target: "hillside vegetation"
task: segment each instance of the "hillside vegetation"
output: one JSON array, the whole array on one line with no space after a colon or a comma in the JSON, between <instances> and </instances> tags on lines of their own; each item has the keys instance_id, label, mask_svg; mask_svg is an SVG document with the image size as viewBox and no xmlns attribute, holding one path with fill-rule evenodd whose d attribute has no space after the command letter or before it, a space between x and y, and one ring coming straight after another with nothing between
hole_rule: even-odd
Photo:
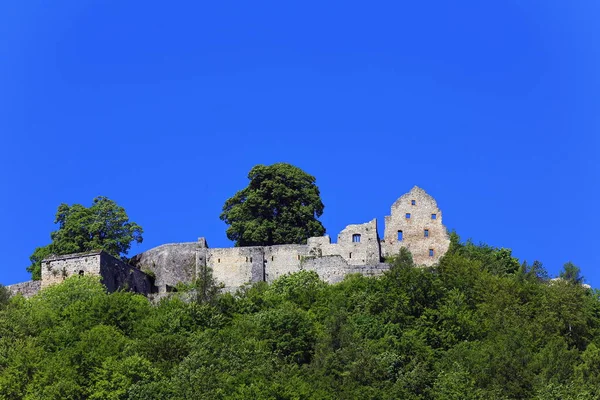
<instances>
[{"instance_id":1,"label":"hillside vegetation","mask_svg":"<svg viewBox=\"0 0 600 400\"><path fill-rule=\"evenodd\" d=\"M600 397L600 304L598 292L580 286L576 267L567 265L563 281L549 281L540 263L519 264L507 250L460 243L454 234L451 248L436 268L414 268L409 253L403 252L391 261L393 268L379 279L353 275L336 285L327 285L314 273L305 271L283 277L271 284L260 283L233 294L219 294L205 282L197 282L199 290L151 304L145 297L127 292L107 294L102 285L91 277L71 278L26 300L19 296L0 302L0 399L503 399L596 399Z\"/></svg>"}]
</instances>

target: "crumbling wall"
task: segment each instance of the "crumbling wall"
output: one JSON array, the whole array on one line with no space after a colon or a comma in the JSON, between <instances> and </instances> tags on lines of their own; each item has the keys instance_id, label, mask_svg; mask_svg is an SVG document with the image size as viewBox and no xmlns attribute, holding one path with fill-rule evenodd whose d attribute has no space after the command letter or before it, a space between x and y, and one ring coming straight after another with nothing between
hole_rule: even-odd
<instances>
[{"instance_id":1,"label":"crumbling wall","mask_svg":"<svg viewBox=\"0 0 600 400\"><path fill-rule=\"evenodd\" d=\"M7 286L7 288L12 295L22 294L25 298L29 298L37 294L41 288L41 280L34 280Z\"/></svg>"},{"instance_id":2,"label":"crumbling wall","mask_svg":"<svg viewBox=\"0 0 600 400\"><path fill-rule=\"evenodd\" d=\"M41 289L54 284L60 283L68 277L76 275L77 276L100 276L100 251L94 252L78 253L61 256L54 256L43 260L41 264Z\"/></svg>"},{"instance_id":3,"label":"crumbling wall","mask_svg":"<svg viewBox=\"0 0 600 400\"><path fill-rule=\"evenodd\" d=\"M391 215L385 217L385 231L383 247L383 256L392 256L399 253L401 248L405 247L412 253L415 264L420 265L432 265L438 262L440 257L447 252L450 242L446 228L442 223L442 213L435 200L422 189L416 186L412 190L399 198L391 207ZM398 239L399 232L402 232L402 240Z\"/></svg>"},{"instance_id":4,"label":"crumbling wall","mask_svg":"<svg viewBox=\"0 0 600 400\"><path fill-rule=\"evenodd\" d=\"M337 243L331 244L328 236L321 237L309 238L307 242L311 255L318 256L323 256L340 255L349 265L362 265L379 263L381 258L380 241L378 234L376 218L367 223L348 225L338 236Z\"/></svg>"},{"instance_id":5,"label":"crumbling wall","mask_svg":"<svg viewBox=\"0 0 600 400\"><path fill-rule=\"evenodd\" d=\"M70 276L99 276L109 292L111 292L121 289L125 289L144 294L148 294L154 292L152 278L134 267L127 264L103 251L81 253L50 257L42 261L42 273L41 288L45 288L54 284L60 283Z\"/></svg>"},{"instance_id":6,"label":"crumbling wall","mask_svg":"<svg viewBox=\"0 0 600 400\"><path fill-rule=\"evenodd\" d=\"M109 292L113 292L118 290L123 289L146 295L153 293L156 291L152 277L132 266L127 264L116 258L106 253L102 252L100 255L100 271L101 281L106 287Z\"/></svg>"}]
</instances>

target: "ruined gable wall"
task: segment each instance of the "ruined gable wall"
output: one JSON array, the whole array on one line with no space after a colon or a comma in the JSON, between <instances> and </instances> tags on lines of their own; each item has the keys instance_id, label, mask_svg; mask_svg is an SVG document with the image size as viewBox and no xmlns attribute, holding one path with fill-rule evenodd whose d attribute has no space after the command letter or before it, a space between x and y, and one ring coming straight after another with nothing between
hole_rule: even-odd
<instances>
[{"instance_id":1,"label":"ruined gable wall","mask_svg":"<svg viewBox=\"0 0 600 400\"><path fill-rule=\"evenodd\" d=\"M385 231L383 249L384 256L392 256L399 253L401 247L405 247L412 253L415 264L420 265L432 265L437 262L441 256L447 252L450 242L446 229L442 222L442 213L435 200L422 189L415 186L412 190L398 199L391 207L391 215L385 217ZM403 240L398 242L398 231L402 231ZM429 230L429 236L425 237L425 229ZM434 255L430 257L429 252L433 248ZM433 214L437 215L435 219L431 219ZM410 218L405 217L410 212Z\"/></svg>"}]
</instances>

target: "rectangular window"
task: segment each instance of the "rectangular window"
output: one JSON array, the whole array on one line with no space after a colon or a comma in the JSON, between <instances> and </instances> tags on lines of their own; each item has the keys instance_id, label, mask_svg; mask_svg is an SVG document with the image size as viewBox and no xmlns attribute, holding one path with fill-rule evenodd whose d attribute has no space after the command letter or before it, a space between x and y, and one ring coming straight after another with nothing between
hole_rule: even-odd
<instances>
[{"instance_id":1,"label":"rectangular window","mask_svg":"<svg viewBox=\"0 0 600 400\"><path fill-rule=\"evenodd\" d=\"M353 234L352 238L352 242L357 243L359 243L361 239L361 235L359 234Z\"/></svg>"},{"instance_id":2,"label":"rectangular window","mask_svg":"<svg viewBox=\"0 0 600 400\"><path fill-rule=\"evenodd\" d=\"M411 218L411 214L410 213L406 213L406 219L410 219Z\"/></svg>"},{"instance_id":3,"label":"rectangular window","mask_svg":"<svg viewBox=\"0 0 600 400\"><path fill-rule=\"evenodd\" d=\"M427 237L425 238L429 237L429 231L430 230L426 229L424 231L424 237Z\"/></svg>"},{"instance_id":4,"label":"rectangular window","mask_svg":"<svg viewBox=\"0 0 600 400\"><path fill-rule=\"evenodd\" d=\"M403 231L401 230L400 229L397 233L397 239L398 241L402 241L403 239Z\"/></svg>"},{"instance_id":5,"label":"rectangular window","mask_svg":"<svg viewBox=\"0 0 600 400\"><path fill-rule=\"evenodd\" d=\"M431 217L432 221L433 220L437 219L437 215L436 214L432 214Z\"/></svg>"},{"instance_id":6,"label":"rectangular window","mask_svg":"<svg viewBox=\"0 0 600 400\"><path fill-rule=\"evenodd\" d=\"M352 256L352 253L349 253L349 258L353 257Z\"/></svg>"},{"instance_id":7,"label":"rectangular window","mask_svg":"<svg viewBox=\"0 0 600 400\"><path fill-rule=\"evenodd\" d=\"M416 200L411 200L411 205L414 205L412 206L416 205Z\"/></svg>"},{"instance_id":8,"label":"rectangular window","mask_svg":"<svg viewBox=\"0 0 600 400\"><path fill-rule=\"evenodd\" d=\"M429 256L432 257L434 256L434 251L433 249L429 249Z\"/></svg>"}]
</instances>

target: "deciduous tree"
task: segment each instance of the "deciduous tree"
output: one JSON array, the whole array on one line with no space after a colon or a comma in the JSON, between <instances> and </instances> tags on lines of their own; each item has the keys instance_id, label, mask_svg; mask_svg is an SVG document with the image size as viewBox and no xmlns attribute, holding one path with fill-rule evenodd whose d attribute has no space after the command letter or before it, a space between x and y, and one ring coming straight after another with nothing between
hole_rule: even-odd
<instances>
[{"instance_id":1,"label":"deciduous tree","mask_svg":"<svg viewBox=\"0 0 600 400\"><path fill-rule=\"evenodd\" d=\"M258 165L251 169L248 176L250 182L248 186L226 201L220 218L228 224L227 237L234 242L236 246L270 245L283 244L300 244L305 243L307 238L324 234L325 230L322 224L317 218L322 215L324 206L321 200L319 190L315 183L315 178L295 166L284 163L277 163L270 166Z\"/></svg>"},{"instance_id":2,"label":"deciduous tree","mask_svg":"<svg viewBox=\"0 0 600 400\"><path fill-rule=\"evenodd\" d=\"M52 242L48 245L36 248L34 252L30 257L31 264L26 270L32 273L33 280L41 278L41 261L50 255L60 255L97 250L103 250L116 257L124 257L130 249L132 242L141 243L143 230L138 224L131 222L124 208L116 204L113 200L101 196L94 199L92 204L89 208L79 204L70 206L63 203L58 208L54 222L59 225L59 229L51 233Z\"/></svg>"}]
</instances>

